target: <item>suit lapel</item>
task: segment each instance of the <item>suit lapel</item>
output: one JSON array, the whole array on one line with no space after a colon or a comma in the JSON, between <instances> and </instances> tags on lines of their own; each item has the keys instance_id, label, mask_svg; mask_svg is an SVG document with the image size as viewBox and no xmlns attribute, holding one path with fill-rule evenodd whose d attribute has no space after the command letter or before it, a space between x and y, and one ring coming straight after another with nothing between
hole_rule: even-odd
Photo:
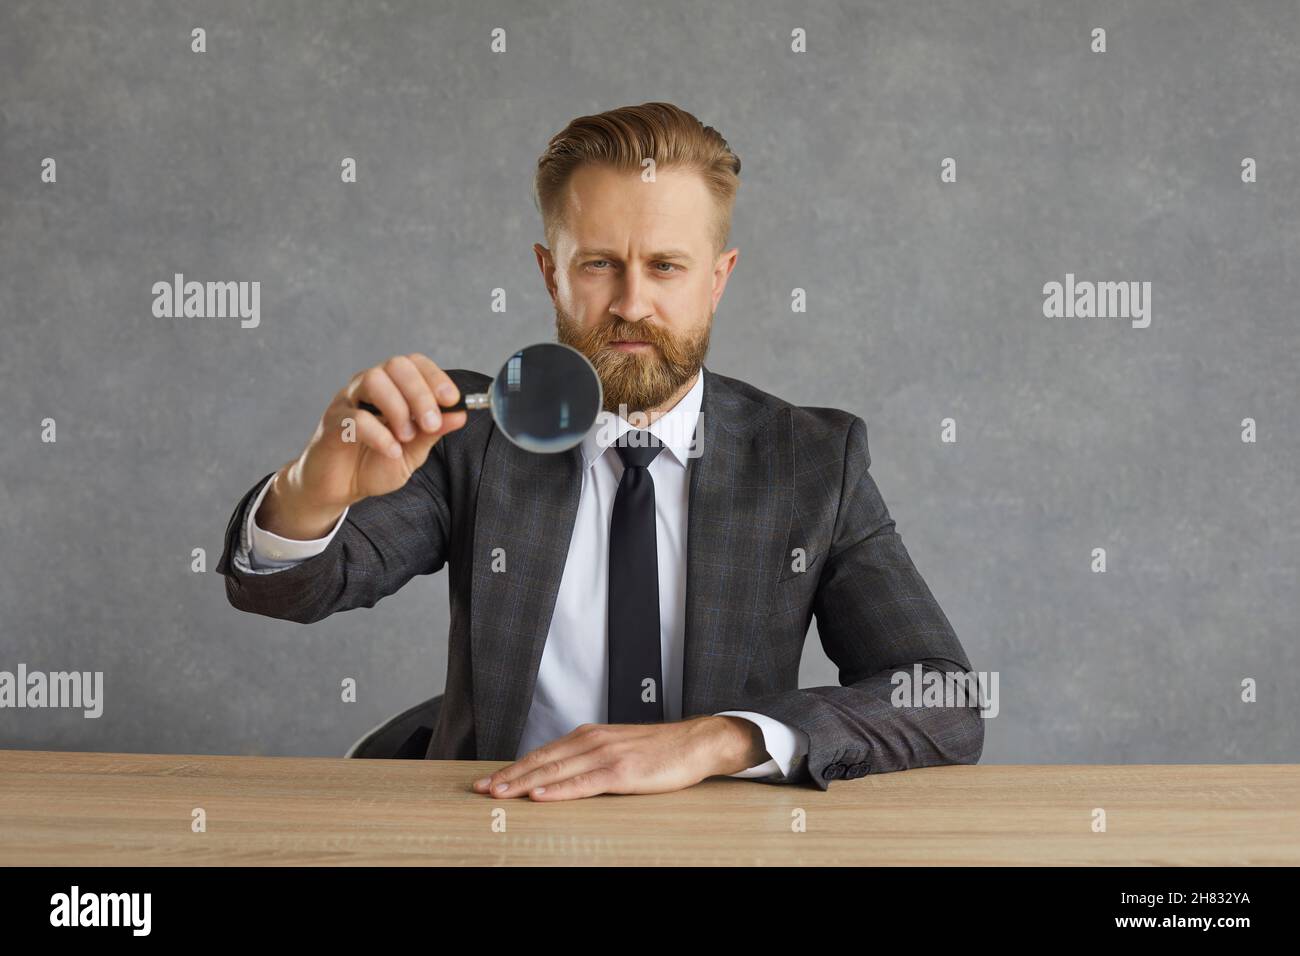
<instances>
[{"instance_id":1,"label":"suit lapel","mask_svg":"<svg viewBox=\"0 0 1300 956\"><path fill-rule=\"evenodd\" d=\"M488 439L476 507L472 569L471 640L476 749L480 759L513 759L525 724L575 522L582 483L580 446L557 454L532 454L516 447L494 426Z\"/></svg>"},{"instance_id":2,"label":"suit lapel","mask_svg":"<svg viewBox=\"0 0 1300 956\"><path fill-rule=\"evenodd\" d=\"M706 368L699 429L701 457L691 459L682 718L733 708L743 700L750 661L764 632L774 586L784 564L793 503L793 454L789 409L774 410L744 396Z\"/></svg>"}]
</instances>

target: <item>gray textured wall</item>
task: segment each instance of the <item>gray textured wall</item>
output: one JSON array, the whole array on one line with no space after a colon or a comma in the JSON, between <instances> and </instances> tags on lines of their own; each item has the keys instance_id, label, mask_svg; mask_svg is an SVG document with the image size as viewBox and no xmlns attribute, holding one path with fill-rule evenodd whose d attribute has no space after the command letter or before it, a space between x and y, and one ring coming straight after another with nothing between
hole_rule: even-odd
<instances>
[{"instance_id":1,"label":"gray textured wall","mask_svg":"<svg viewBox=\"0 0 1300 956\"><path fill-rule=\"evenodd\" d=\"M0 447L0 668L104 670L107 708L98 721L65 711L0 710L0 748L335 755L382 717L441 690L445 672L446 574L417 579L381 604L308 627L244 615L228 606L215 564L231 508L255 480L297 454L329 396L356 370L402 350L490 373L518 344L552 337L553 315L529 248L541 233L529 196L530 170L547 139L575 115L656 99L672 100L723 131L744 162L733 236L742 253L717 317L709 366L801 404L841 406L867 419L876 478L907 545L979 670L1000 671L1000 714L988 727L985 762L1266 762L1298 759L1297 368L1300 363L1300 6L1292 0L1243 2L577 3L69 3L5 1L0 8L0 358L6 427ZM193 279L262 282L261 323L153 318L151 286L178 271ZM1044 318L1042 286L1071 272L1081 279L1152 281L1152 322ZM837 683L812 631L801 682ZM342 677L359 679L359 703L338 703ZM342 157L358 158L359 182L340 183ZM488 310L494 287L508 290L508 314ZM207 28L207 53L190 52L192 27ZM507 30L507 53L489 52L491 28ZM1107 27L1107 53L1089 51L1094 26ZM206 548L209 572L191 572L191 548ZM1258 703L1240 702L1242 679L1258 680ZM791 29L807 29L808 52L791 53ZM957 159L957 182L940 183L942 158ZM1240 161L1257 159L1258 183L1241 182ZM42 158L56 158L57 183L40 182ZM808 290L808 312L790 312L794 287ZM57 443L40 441L44 418L57 420ZM1258 421L1258 442L1240 440L1245 417ZM1095 547L1107 549L1107 573L1090 570ZM957 442L940 441L945 417L957 421Z\"/></svg>"}]
</instances>

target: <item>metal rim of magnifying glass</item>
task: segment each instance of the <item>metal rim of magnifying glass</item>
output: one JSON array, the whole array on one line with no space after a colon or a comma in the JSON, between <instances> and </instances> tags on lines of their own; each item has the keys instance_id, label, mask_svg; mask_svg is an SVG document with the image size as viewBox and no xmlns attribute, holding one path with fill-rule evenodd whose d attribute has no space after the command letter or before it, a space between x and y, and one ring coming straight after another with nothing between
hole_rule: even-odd
<instances>
[{"instance_id":1,"label":"metal rim of magnifying glass","mask_svg":"<svg viewBox=\"0 0 1300 956\"><path fill-rule=\"evenodd\" d=\"M517 355L521 355L528 350L543 347L558 347L573 353L589 368L597 385L596 416L592 424L599 420L600 413L603 408L603 383L591 362L583 353L568 344L559 342L540 342L526 347L511 355L501 367L489 387L488 392L489 396L493 395L496 381L505 375L509 363ZM512 441L514 440L499 418L496 401L488 401L493 420L497 428ZM590 430L590 425L587 432L580 433L566 446L552 448L554 452L567 451L580 444Z\"/></svg>"}]
</instances>

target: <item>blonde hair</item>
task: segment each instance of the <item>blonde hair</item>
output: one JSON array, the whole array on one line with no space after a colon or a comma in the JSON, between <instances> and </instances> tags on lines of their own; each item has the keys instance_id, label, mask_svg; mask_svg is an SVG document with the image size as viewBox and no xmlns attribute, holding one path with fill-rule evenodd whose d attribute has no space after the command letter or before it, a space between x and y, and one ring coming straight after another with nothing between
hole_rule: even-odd
<instances>
[{"instance_id":1,"label":"blonde hair","mask_svg":"<svg viewBox=\"0 0 1300 956\"><path fill-rule=\"evenodd\" d=\"M667 102L651 102L636 106L628 106L574 119L552 138L538 160L534 183L534 200L543 221L546 245L553 250L556 231L562 220L565 189L574 171L583 164L603 165L621 172L642 172L644 159L653 158L656 170L691 170L701 174L716 204L714 231L715 254L721 254L728 240L741 163L720 133L711 126L704 126L695 116Z\"/></svg>"}]
</instances>

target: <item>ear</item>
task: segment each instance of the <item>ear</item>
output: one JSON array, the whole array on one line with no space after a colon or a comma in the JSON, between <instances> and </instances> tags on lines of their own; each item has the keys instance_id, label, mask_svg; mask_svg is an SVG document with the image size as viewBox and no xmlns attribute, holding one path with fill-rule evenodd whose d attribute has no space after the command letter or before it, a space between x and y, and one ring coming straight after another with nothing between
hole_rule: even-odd
<instances>
[{"instance_id":1,"label":"ear","mask_svg":"<svg viewBox=\"0 0 1300 956\"><path fill-rule=\"evenodd\" d=\"M737 262L739 252L738 247L733 247L730 251L721 254L715 263L713 277L712 307L716 311L729 277Z\"/></svg>"},{"instance_id":2,"label":"ear","mask_svg":"<svg viewBox=\"0 0 1300 956\"><path fill-rule=\"evenodd\" d=\"M557 293L557 288L554 280L555 264L552 252L540 243L535 243L533 247L536 259L549 295L554 303Z\"/></svg>"}]
</instances>

